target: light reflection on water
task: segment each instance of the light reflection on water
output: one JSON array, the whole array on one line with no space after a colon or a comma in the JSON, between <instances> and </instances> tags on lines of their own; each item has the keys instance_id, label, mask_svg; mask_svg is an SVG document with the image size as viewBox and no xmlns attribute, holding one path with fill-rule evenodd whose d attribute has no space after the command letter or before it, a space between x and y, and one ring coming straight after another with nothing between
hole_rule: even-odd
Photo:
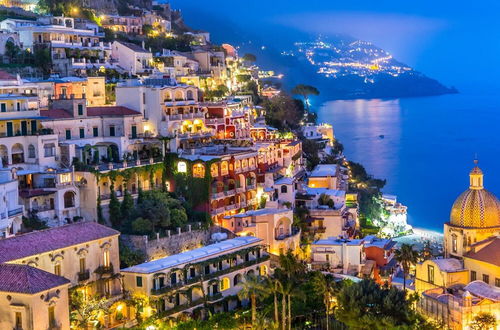
<instances>
[{"instance_id":1,"label":"light reflection on water","mask_svg":"<svg viewBox=\"0 0 500 330\"><path fill-rule=\"evenodd\" d=\"M362 163L375 177L388 179L384 192L398 195L399 200L409 206L409 221L411 225L442 231L442 224L448 220L451 206L455 198L468 186L468 173L472 167L472 160L477 152L485 177L485 187L498 195L500 191L500 102L495 96L461 94L433 97L392 100L368 100L332 101L324 103L318 111L319 121L332 123L336 136L344 145L347 156L351 159Z\"/></svg>"}]
</instances>

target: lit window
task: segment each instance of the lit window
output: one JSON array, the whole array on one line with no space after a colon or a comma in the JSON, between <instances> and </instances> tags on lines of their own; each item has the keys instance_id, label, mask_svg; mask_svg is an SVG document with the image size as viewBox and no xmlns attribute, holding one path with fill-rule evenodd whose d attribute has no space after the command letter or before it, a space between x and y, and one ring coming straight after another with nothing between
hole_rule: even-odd
<instances>
[{"instance_id":1,"label":"lit window","mask_svg":"<svg viewBox=\"0 0 500 330\"><path fill-rule=\"evenodd\" d=\"M428 282L433 283L434 283L434 267L432 265L428 265Z\"/></svg>"},{"instance_id":2,"label":"lit window","mask_svg":"<svg viewBox=\"0 0 500 330\"><path fill-rule=\"evenodd\" d=\"M229 278L225 277L225 279L224 277L220 283L220 291L224 291L230 288L230 282Z\"/></svg>"},{"instance_id":3,"label":"lit window","mask_svg":"<svg viewBox=\"0 0 500 330\"><path fill-rule=\"evenodd\" d=\"M54 265L54 274L60 276L61 276L61 266L58 262L58 264Z\"/></svg>"},{"instance_id":4,"label":"lit window","mask_svg":"<svg viewBox=\"0 0 500 330\"><path fill-rule=\"evenodd\" d=\"M177 169L178 172L181 173L186 173L187 171L187 166L186 162L178 162Z\"/></svg>"},{"instance_id":5,"label":"lit window","mask_svg":"<svg viewBox=\"0 0 500 330\"><path fill-rule=\"evenodd\" d=\"M205 167L201 164L195 164L193 167L193 177L199 178L203 178L205 175Z\"/></svg>"},{"instance_id":6,"label":"lit window","mask_svg":"<svg viewBox=\"0 0 500 330\"><path fill-rule=\"evenodd\" d=\"M110 265L110 255L109 250L105 250L103 254L103 264L105 267L109 267Z\"/></svg>"}]
</instances>

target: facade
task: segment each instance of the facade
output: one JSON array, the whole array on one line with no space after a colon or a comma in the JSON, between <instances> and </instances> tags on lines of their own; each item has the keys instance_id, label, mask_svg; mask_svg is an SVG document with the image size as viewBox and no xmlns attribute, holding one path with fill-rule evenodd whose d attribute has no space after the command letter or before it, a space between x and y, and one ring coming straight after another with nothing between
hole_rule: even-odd
<instances>
[{"instance_id":1,"label":"facade","mask_svg":"<svg viewBox=\"0 0 500 330\"><path fill-rule=\"evenodd\" d=\"M246 274L267 275L269 271L269 258L260 238L248 236L226 240L200 248L134 266L121 270L125 289L135 294L142 294L158 300L158 314L166 316L176 314L180 312L190 312L195 308L203 304L205 295L209 305L226 298L225 310L233 309L238 303L237 295ZM231 296L235 298L231 301L226 299ZM188 298L184 292L190 292Z\"/></svg>"},{"instance_id":2,"label":"facade","mask_svg":"<svg viewBox=\"0 0 500 330\"><path fill-rule=\"evenodd\" d=\"M5 329L24 329L28 330L47 329L70 329L69 314L69 305L68 292L69 280L62 277L28 265L8 264L0 264L0 300L4 302L0 306L0 328Z\"/></svg>"},{"instance_id":3,"label":"facade","mask_svg":"<svg viewBox=\"0 0 500 330\"><path fill-rule=\"evenodd\" d=\"M340 273L350 275L356 275L360 273L366 262L366 256L364 252L364 239L351 239L353 240L331 237L330 238L317 240L311 244L311 264L318 267L326 267L336 273Z\"/></svg>"},{"instance_id":4,"label":"facade","mask_svg":"<svg viewBox=\"0 0 500 330\"><path fill-rule=\"evenodd\" d=\"M113 31L118 32L135 35L142 34L142 30L143 22L141 17L129 16L107 15L103 15L101 19L101 23L103 27L110 29Z\"/></svg>"},{"instance_id":5,"label":"facade","mask_svg":"<svg viewBox=\"0 0 500 330\"><path fill-rule=\"evenodd\" d=\"M250 129L252 121L250 109L241 102L229 101L223 101L216 103L205 103L201 104L202 108L206 110L207 117L206 122L207 127L212 128L215 132L216 139L250 139Z\"/></svg>"},{"instance_id":6,"label":"facade","mask_svg":"<svg viewBox=\"0 0 500 330\"><path fill-rule=\"evenodd\" d=\"M268 249L269 253L276 255L284 254L289 250L293 252L300 247L300 229L292 226L293 220L293 210L289 209L264 208L258 210L250 211L223 218L223 227L228 228L232 228L233 232L240 236L253 236L262 239L264 244Z\"/></svg>"},{"instance_id":7,"label":"facade","mask_svg":"<svg viewBox=\"0 0 500 330\"><path fill-rule=\"evenodd\" d=\"M153 57L151 52L138 45L132 43L120 41L114 41L112 45L111 56L111 60L114 61L119 69L132 75L140 75L150 73L153 71Z\"/></svg>"},{"instance_id":8,"label":"facade","mask_svg":"<svg viewBox=\"0 0 500 330\"><path fill-rule=\"evenodd\" d=\"M19 189L16 177L15 170L0 170L0 211L0 233L0 237L5 238L17 232L21 229L22 220L22 216L24 212L24 208L19 201Z\"/></svg>"}]
</instances>

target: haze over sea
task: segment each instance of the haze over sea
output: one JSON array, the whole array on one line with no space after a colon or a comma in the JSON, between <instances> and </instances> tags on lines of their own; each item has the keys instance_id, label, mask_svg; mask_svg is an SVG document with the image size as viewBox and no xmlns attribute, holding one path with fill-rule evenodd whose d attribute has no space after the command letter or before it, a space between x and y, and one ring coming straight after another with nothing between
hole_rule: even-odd
<instances>
[{"instance_id":1,"label":"haze over sea","mask_svg":"<svg viewBox=\"0 0 500 330\"><path fill-rule=\"evenodd\" d=\"M373 176L388 179L384 192L397 195L399 200L408 206L410 225L441 231L456 197L468 187L468 173L473 165L472 161L477 153L485 178L485 188L500 196L500 111L499 86L500 68L497 64L500 45L495 39L500 33L497 14L500 9L500 2L491 0L474 3L448 0L412 2L395 0L380 1L362 0L356 2L280 0L270 2L262 0L236 2L228 0L213 0L210 6L199 6L204 2L172 0L174 8L182 8L187 23L196 28L211 31L214 42L228 42L242 47L240 53L248 51L255 53L261 66L285 74L284 85L288 88L300 82L315 85L321 90L321 97L312 101L321 121L332 123L337 137L344 143L346 156L363 164ZM278 52L291 49L291 43L320 34L328 35L341 32L372 42L393 54L396 58L448 86L456 86L461 94L393 100L371 100L333 101L326 85L317 81L306 68L289 64Z\"/></svg>"}]
</instances>

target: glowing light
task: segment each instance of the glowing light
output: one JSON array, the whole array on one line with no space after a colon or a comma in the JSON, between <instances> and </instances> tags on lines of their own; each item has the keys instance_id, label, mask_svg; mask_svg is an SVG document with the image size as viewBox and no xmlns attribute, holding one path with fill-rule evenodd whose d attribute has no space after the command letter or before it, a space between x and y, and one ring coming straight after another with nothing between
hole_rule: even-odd
<instances>
[{"instance_id":1,"label":"glowing light","mask_svg":"<svg viewBox=\"0 0 500 330\"><path fill-rule=\"evenodd\" d=\"M177 171L181 173L186 173L187 171L187 166L186 162L181 161L181 162L178 163L177 167Z\"/></svg>"}]
</instances>

